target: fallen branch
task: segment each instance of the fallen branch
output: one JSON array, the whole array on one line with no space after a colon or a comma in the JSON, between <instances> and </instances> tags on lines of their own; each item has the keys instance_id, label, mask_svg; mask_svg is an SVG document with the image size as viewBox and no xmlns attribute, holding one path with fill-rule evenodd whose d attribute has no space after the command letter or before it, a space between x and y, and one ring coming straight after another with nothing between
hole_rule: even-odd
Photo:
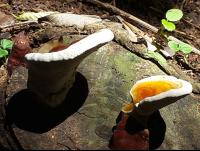
<instances>
[{"instance_id":1,"label":"fallen branch","mask_svg":"<svg viewBox=\"0 0 200 151\"><path fill-rule=\"evenodd\" d=\"M103 7L108 10L116 14L121 16L122 17L127 18L135 22L136 22L142 26L150 30L155 33L159 32L157 31L159 30L155 27L143 21L132 15L117 8L109 4L101 2L97 0L84 0L86 1L100 6ZM181 41L176 38L172 36L169 36L169 40L176 41L174 42L180 43ZM200 55L200 51L198 49L194 48L193 47L193 52L196 53Z\"/></svg>"},{"instance_id":2,"label":"fallen branch","mask_svg":"<svg viewBox=\"0 0 200 151\"><path fill-rule=\"evenodd\" d=\"M125 26L132 30L132 31L136 33L144 39L148 41L149 43L153 43L147 38L146 38L143 32L144 31L142 31L136 27L131 24L127 22L122 18L120 16L116 16L124 26Z\"/></svg>"},{"instance_id":3,"label":"fallen branch","mask_svg":"<svg viewBox=\"0 0 200 151\"><path fill-rule=\"evenodd\" d=\"M26 24L39 23L36 21L24 21L26 22L22 22L9 25L4 26L0 26L0 29L9 28L9 27L18 26Z\"/></svg>"},{"instance_id":4,"label":"fallen branch","mask_svg":"<svg viewBox=\"0 0 200 151\"><path fill-rule=\"evenodd\" d=\"M200 29L200 27L192 23L191 22L184 19L183 18L184 21L197 28Z\"/></svg>"},{"instance_id":5,"label":"fallen branch","mask_svg":"<svg viewBox=\"0 0 200 151\"><path fill-rule=\"evenodd\" d=\"M150 29L154 32L157 33L158 29L153 26L150 25L134 16L121 10L122 9L119 9L109 4L101 2L97 0L86 0L84 1L90 2L94 4L99 5L118 15L120 15L122 17L127 18L133 20L133 21L138 23L144 27Z\"/></svg>"},{"instance_id":6,"label":"fallen branch","mask_svg":"<svg viewBox=\"0 0 200 151\"><path fill-rule=\"evenodd\" d=\"M187 38L191 38L191 39L195 38L195 39L197 38L191 35L189 35L183 32L176 30L173 31L175 32L182 35L187 36Z\"/></svg>"}]
</instances>

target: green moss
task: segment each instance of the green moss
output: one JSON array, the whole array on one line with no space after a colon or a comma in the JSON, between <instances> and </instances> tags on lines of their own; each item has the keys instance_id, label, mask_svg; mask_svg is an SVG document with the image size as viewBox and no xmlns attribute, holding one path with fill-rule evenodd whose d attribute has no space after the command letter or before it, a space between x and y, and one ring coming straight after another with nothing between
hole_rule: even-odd
<instances>
[{"instance_id":1,"label":"green moss","mask_svg":"<svg viewBox=\"0 0 200 151\"><path fill-rule=\"evenodd\" d=\"M133 55L127 54L126 53L123 57L123 59L120 57L117 58L116 56L114 59L115 65L116 71L117 69L117 74L123 79L125 80L123 81L129 82L134 79L135 75L134 77L134 71L136 70L136 66L135 65L130 59L131 56L135 58L137 58L132 54Z\"/></svg>"}]
</instances>

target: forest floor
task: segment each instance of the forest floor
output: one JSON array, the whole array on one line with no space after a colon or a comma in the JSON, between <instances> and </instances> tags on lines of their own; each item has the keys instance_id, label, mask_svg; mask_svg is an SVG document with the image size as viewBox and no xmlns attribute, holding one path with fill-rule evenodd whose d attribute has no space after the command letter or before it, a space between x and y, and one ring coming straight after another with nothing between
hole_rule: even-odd
<instances>
[{"instance_id":1,"label":"forest floor","mask_svg":"<svg viewBox=\"0 0 200 151\"><path fill-rule=\"evenodd\" d=\"M161 20L165 18L165 14L167 10L174 8L182 9L183 13L183 17L176 25L176 31L168 32L168 34L173 36L182 41L189 44L199 50L200 50L200 0L173 0L175 1L164 0L116 0L116 7L134 16L159 29L163 28L162 27ZM116 14L106 9L84 0L59 0L61 1L53 0L0 0L0 13L4 13L9 16L11 12L16 15L20 15L24 12L30 12L57 11L61 13L65 13L69 12L75 14L97 15L104 19L109 19L113 21L120 22L113 17ZM173 60L168 58L168 61L172 61L178 68L182 70L184 74L197 82L200 82L200 55L192 52L188 54L181 53ZM8 39L12 40L19 32L24 31L27 36L28 34L29 42L31 48L38 48L41 44L51 40L54 37L48 37L48 39L44 39L39 41L33 38L33 34L45 26L40 24L36 23L25 26L19 28L13 27L2 29L0 31L0 40L4 39ZM20 146L15 145L15 140L12 141L12 134L10 134L6 131L4 131L3 122L5 115L5 111L3 107L6 103L2 101L5 96L3 92L0 93L0 138L2 138L0 142L0 149L9 149L16 149ZM156 35L152 31L141 26L137 24L134 25L139 28L147 35L151 37ZM1 91L6 89L7 81L1 81L0 85ZM4 76L8 72L1 70L0 74L0 78ZM166 40L161 40L162 45L166 47L167 43ZM4 65L4 58L0 58L0 66ZM0 25L3 24L3 20L0 20ZM19 22L19 21L15 19L15 22ZM107 0L108 4L110 2Z\"/></svg>"}]
</instances>

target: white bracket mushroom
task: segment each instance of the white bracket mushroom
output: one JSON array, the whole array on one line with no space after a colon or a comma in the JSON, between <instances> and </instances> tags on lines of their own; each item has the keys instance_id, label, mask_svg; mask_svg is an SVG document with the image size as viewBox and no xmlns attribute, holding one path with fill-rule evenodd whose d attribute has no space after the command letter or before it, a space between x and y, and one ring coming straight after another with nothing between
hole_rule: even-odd
<instances>
[{"instance_id":1,"label":"white bracket mushroom","mask_svg":"<svg viewBox=\"0 0 200 151\"><path fill-rule=\"evenodd\" d=\"M137 82L132 88L130 92L131 95L133 99L132 103L122 108L122 111L129 114L133 116L137 119L137 121L146 126L147 119L149 115L150 115L154 112L166 106L175 102L184 97L192 92L192 86L190 83L180 79L178 79L172 76L162 75L156 75L158 76L154 76L143 79Z\"/></svg>"},{"instance_id":2,"label":"white bracket mushroom","mask_svg":"<svg viewBox=\"0 0 200 151\"><path fill-rule=\"evenodd\" d=\"M108 29L102 29L101 31L90 35L72 45L66 49L57 52L47 53L31 53L26 55L25 57L28 64L28 76L27 87L30 93L33 94L34 99L38 101L51 107L55 107L59 105L65 98L68 91L72 86L75 80L76 69L82 60L102 46L111 41L115 37L112 31Z\"/></svg>"}]
</instances>

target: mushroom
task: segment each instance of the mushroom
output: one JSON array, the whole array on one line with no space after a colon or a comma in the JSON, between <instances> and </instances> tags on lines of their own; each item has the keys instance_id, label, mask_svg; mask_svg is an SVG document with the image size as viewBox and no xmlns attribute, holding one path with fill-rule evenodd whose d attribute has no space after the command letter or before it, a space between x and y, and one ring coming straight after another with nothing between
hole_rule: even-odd
<instances>
[{"instance_id":1,"label":"mushroom","mask_svg":"<svg viewBox=\"0 0 200 151\"><path fill-rule=\"evenodd\" d=\"M65 98L68 91L72 86L75 80L76 70L81 61L85 58L90 54L113 39L114 35L112 31L108 29L102 29L101 31L90 35L73 44L67 48L63 50L57 52L45 53L31 53L26 55L25 58L28 64L28 77L27 86L28 90L32 95L34 99L38 101L51 107L55 107L61 104L61 103Z\"/></svg>"},{"instance_id":2,"label":"mushroom","mask_svg":"<svg viewBox=\"0 0 200 151\"><path fill-rule=\"evenodd\" d=\"M31 48L29 44L29 40L28 36L24 35L24 31L21 32L14 38L12 40L14 43L12 49L11 57L9 57L8 63L7 67L9 76L11 76L13 71L17 68L21 66L23 66L27 68L27 65L24 58L25 55L32 52Z\"/></svg>"},{"instance_id":3,"label":"mushroom","mask_svg":"<svg viewBox=\"0 0 200 151\"><path fill-rule=\"evenodd\" d=\"M112 150L130 149L133 150L137 149L138 150L149 149L148 140L149 136L148 131L146 128L147 120L150 115L156 111L166 106L175 102L184 97L192 92L192 86L190 83L180 79L178 79L172 76L161 75L157 75L143 79L139 81L134 85L130 91L130 93L133 99L132 103L122 108L122 112L126 114L121 121L117 124L116 129L109 145L109 149Z\"/></svg>"},{"instance_id":4,"label":"mushroom","mask_svg":"<svg viewBox=\"0 0 200 151\"><path fill-rule=\"evenodd\" d=\"M133 99L132 103L122 108L122 112L127 113L133 116L140 122L144 125L146 125L146 121L148 116L152 114L154 112L166 106L175 102L184 97L192 92L192 86L189 82L179 79L176 78L172 76L164 75L157 75L140 80L134 85L130 91L130 93Z\"/></svg>"}]
</instances>

